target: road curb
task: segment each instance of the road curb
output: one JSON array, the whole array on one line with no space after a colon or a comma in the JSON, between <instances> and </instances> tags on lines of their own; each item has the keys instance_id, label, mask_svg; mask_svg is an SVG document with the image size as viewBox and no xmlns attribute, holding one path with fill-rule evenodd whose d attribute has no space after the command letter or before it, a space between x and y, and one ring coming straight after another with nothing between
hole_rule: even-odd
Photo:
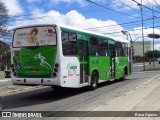
<instances>
[{"instance_id":1,"label":"road curb","mask_svg":"<svg viewBox=\"0 0 160 120\"><path fill-rule=\"evenodd\" d=\"M45 86L33 86L35 87L31 86L27 87L29 86L6 86L8 87L4 87L0 88L0 96L6 96L12 94L14 94L15 92L15 94L23 92L25 92L38 89L47 87Z\"/></svg>"},{"instance_id":2,"label":"road curb","mask_svg":"<svg viewBox=\"0 0 160 120\"><path fill-rule=\"evenodd\" d=\"M0 79L0 83L1 82L11 81L11 78L7 78L3 79Z\"/></svg>"}]
</instances>

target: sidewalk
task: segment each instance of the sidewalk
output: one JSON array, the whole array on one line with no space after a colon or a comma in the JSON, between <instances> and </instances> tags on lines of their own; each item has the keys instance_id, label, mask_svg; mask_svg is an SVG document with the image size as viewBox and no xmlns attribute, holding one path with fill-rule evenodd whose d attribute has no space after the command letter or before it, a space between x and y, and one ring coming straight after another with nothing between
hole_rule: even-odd
<instances>
[{"instance_id":1,"label":"sidewalk","mask_svg":"<svg viewBox=\"0 0 160 120\"><path fill-rule=\"evenodd\" d=\"M0 82L6 81L10 81L12 79L10 78L0 78Z\"/></svg>"},{"instance_id":2,"label":"sidewalk","mask_svg":"<svg viewBox=\"0 0 160 120\"><path fill-rule=\"evenodd\" d=\"M118 97L110 101L105 103L105 104L100 106L93 110L88 114L85 115L87 116L90 114L95 113L95 111L142 111L142 113L146 111L160 111L160 76L156 76L158 77L153 78L142 84ZM110 120L138 120L150 120L155 119L153 120L158 120L160 116L158 117L153 117L151 118L147 116L143 117L143 115L140 117L136 116L137 114L136 115L135 113L135 117L131 117L127 118L128 117L99 117L101 118L95 117L82 117L78 119L82 120L86 120L84 119L91 120L95 120L99 119Z\"/></svg>"},{"instance_id":3,"label":"sidewalk","mask_svg":"<svg viewBox=\"0 0 160 120\"><path fill-rule=\"evenodd\" d=\"M9 95L14 93L25 92L25 91L38 89L46 86L29 86L17 85L13 85L11 79L12 78L0 78L0 96L4 96Z\"/></svg>"}]
</instances>

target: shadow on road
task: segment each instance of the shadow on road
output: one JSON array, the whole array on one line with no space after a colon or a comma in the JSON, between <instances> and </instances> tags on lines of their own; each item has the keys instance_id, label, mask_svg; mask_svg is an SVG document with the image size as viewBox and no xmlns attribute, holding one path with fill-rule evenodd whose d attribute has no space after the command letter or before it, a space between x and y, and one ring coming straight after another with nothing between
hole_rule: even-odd
<instances>
[{"instance_id":1,"label":"shadow on road","mask_svg":"<svg viewBox=\"0 0 160 120\"><path fill-rule=\"evenodd\" d=\"M92 92L93 95L95 91L90 91L89 92L88 87L79 88L75 89L77 88L70 89L68 88L66 89L54 90L50 87L46 87L48 88L43 88L31 91L19 93L14 94L2 97L3 103L3 110L6 109L16 108L30 106L35 105L48 103L57 101L62 100L66 98L73 97L73 96L85 93ZM101 83L98 85L98 89L101 89L106 86L109 85L122 81L116 81Z\"/></svg>"},{"instance_id":2,"label":"shadow on road","mask_svg":"<svg viewBox=\"0 0 160 120\"><path fill-rule=\"evenodd\" d=\"M126 81L121 81L117 80L110 82L101 83L98 85L98 89L94 91L89 91L87 87L76 89L62 89L58 91L59 90L54 90L50 87L44 88L39 89L25 92L19 93L14 94L2 97L3 105L3 110L7 109L23 107L31 106L36 105L49 103L54 102L61 102L61 100L78 95L82 95L82 98L84 95L84 98L88 96L88 94L97 94L97 97L105 92L103 91L108 92L105 87L107 86L107 88L110 87L113 89L115 89L117 88L115 85L115 88L111 85L120 84L118 83L124 82L128 82L128 83L132 81L133 80L137 80L141 78L139 77L133 79L132 77L125 80ZM146 78L148 78L147 75ZM143 78L145 78L144 76ZM120 85L116 85L118 86Z\"/></svg>"}]
</instances>

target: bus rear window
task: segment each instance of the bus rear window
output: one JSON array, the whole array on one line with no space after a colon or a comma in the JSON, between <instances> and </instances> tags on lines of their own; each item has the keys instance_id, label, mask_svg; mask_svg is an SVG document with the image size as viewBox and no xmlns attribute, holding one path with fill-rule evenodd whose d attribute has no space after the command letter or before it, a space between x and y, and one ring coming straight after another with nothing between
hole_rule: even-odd
<instances>
[{"instance_id":1,"label":"bus rear window","mask_svg":"<svg viewBox=\"0 0 160 120\"><path fill-rule=\"evenodd\" d=\"M43 26L45 27L41 26L43 27L29 27L16 29L14 33L13 42L13 47L20 47L35 46L39 46L52 45L56 45L56 31L54 27L52 26Z\"/></svg>"}]
</instances>

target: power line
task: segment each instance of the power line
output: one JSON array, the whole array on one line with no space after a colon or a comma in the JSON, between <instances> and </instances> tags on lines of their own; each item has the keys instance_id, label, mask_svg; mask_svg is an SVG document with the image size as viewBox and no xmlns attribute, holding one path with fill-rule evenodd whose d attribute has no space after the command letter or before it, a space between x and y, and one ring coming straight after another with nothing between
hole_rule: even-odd
<instances>
[{"instance_id":1,"label":"power line","mask_svg":"<svg viewBox=\"0 0 160 120\"><path fill-rule=\"evenodd\" d=\"M104 6L90 0L85 0L92 3L96 5L104 8L111 11L118 13L123 15L132 17L137 18L141 18L136 16L131 15L121 12L118 11Z\"/></svg>"},{"instance_id":2,"label":"power line","mask_svg":"<svg viewBox=\"0 0 160 120\"><path fill-rule=\"evenodd\" d=\"M160 9L160 6L159 8L160 4L155 0L153 0L156 4L158 9Z\"/></svg>"},{"instance_id":3,"label":"power line","mask_svg":"<svg viewBox=\"0 0 160 120\"><path fill-rule=\"evenodd\" d=\"M120 0L116 1L118 0L114 0L122 5L124 5L128 7L129 8L133 9L133 8ZM141 13L139 11L135 10L137 13ZM120 2L118 2L118 1L119 1Z\"/></svg>"},{"instance_id":4,"label":"power line","mask_svg":"<svg viewBox=\"0 0 160 120\"><path fill-rule=\"evenodd\" d=\"M117 25L113 25L105 26L97 27L87 28L84 30L97 29L107 27L109 27L121 25L131 24L139 22L141 22L141 20L139 21L135 21L131 22L121 23ZM154 19L152 18L148 18L143 21L148 21ZM153 18L155 19L159 19L160 17L155 17L157 18Z\"/></svg>"},{"instance_id":5,"label":"power line","mask_svg":"<svg viewBox=\"0 0 160 120\"><path fill-rule=\"evenodd\" d=\"M66 9L57 10L61 12L71 10L80 10L85 8L89 9L87 8L95 8L95 6L89 6L85 7L78 7ZM22 15L10 16L7 18L12 18L23 17L28 16L37 15L46 14L44 13L40 13L38 14L28 14ZM108 5L110 4L106 4L104 5Z\"/></svg>"},{"instance_id":6,"label":"power line","mask_svg":"<svg viewBox=\"0 0 160 120\"><path fill-rule=\"evenodd\" d=\"M132 30L128 30L126 31L131 31L142 30L142 28L138 28L136 29ZM110 33L102 33L105 34L111 34L120 33L122 32L114 32ZM148 29L153 28L153 26L151 27L143 28L144 29ZM160 27L160 26L155 26L155 28Z\"/></svg>"},{"instance_id":7,"label":"power line","mask_svg":"<svg viewBox=\"0 0 160 120\"><path fill-rule=\"evenodd\" d=\"M131 26L131 24L136 24L142 21L134 21L132 22L123 23L115 25L103 26L99 27L86 28L85 30L87 30L91 29L89 30L94 29L99 29L107 27L112 27L116 26L115 27L119 25L127 25ZM16 19L16 21L24 21L33 20L42 19L46 19L44 18L49 16L41 16L39 17L26 18L20 19ZM152 20L153 18L148 18L143 21L148 21ZM160 17L156 17L156 18L153 19L158 19L160 18ZM11 20L13 21L9 21L11 22L15 22L15 20Z\"/></svg>"},{"instance_id":8,"label":"power line","mask_svg":"<svg viewBox=\"0 0 160 120\"><path fill-rule=\"evenodd\" d=\"M136 3L140 6L142 6L147 9L148 9L157 13L160 13L160 12L159 12L148 7L134 0L131 0Z\"/></svg>"}]
</instances>

